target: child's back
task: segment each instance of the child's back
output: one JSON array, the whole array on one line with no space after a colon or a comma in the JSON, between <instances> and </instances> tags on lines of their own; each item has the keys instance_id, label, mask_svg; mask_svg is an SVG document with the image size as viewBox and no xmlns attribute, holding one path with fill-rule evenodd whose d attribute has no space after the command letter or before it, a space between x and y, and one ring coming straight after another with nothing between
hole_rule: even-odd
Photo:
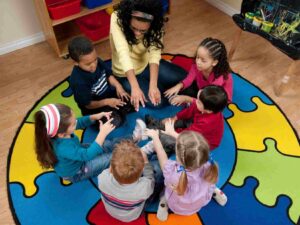
<instances>
[{"instance_id":1,"label":"child's back","mask_svg":"<svg viewBox=\"0 0 300 225\"><path fill-rule=\"evenodd\" d=\"M129 222L138 218L143 211L145 202L153 192L155 180L154 179L154 174L152 165L147 161L146 156L143 156L140 149L131 141L122 141L121 143L116 145L112 156L110 169L103 171L98 177L98 185L102 194L102 198L105 208L110 215L115 218L124 222Z\"/></svg>"},{"instance_id":2,"label":"child's back","mask_svg":"<svg viewBox=\"0 0 300 225\"><path fill-rule=\"evenodd\" d=\"M173 189L174 184L177 184L181 176L181 172L173 172L180 170L180 165L177 161L168 160L163 169L163 173L165 180L166 189L165 190L165 196L167 200L169 208L175 213L182 215L189 215L197 212L204 206L208 204L212 197L215 188L215 184L213 184L204 179L204 175L205 175L210 166L209 161L202 166L192 171L186 170L186 172L188 183L184 195L178 195Z\"/></svg>"}]
</instances>

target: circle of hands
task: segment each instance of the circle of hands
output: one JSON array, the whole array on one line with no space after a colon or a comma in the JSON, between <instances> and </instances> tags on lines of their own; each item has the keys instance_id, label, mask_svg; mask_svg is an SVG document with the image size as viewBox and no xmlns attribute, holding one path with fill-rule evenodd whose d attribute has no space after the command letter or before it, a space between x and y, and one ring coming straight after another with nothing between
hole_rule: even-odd
<instances>
[{"instance_id":1,"label":"circle of hands","mask_svg":"<svg viewBox=\"0 0 300 225\"><path fill-rule=\"evenodd\" d=\"M181 88L181 84L180 83L176 85L169 89L164 92L164 96L168 98L171 105L179 106L180 105L186 102L186 96L182 95L178 95L179 92Z\"/></svg>"},{"instance_id":2,"label":"circle of hands","mask_svg":"<svg viewBox=\"0 0 300 225\"><path fill-rule=\"evenodd\" d=\"M177 132L176 132L174 127L175 119L171 118L167 118L163 120L162 121L162 122L165 126L165 130L161 130L161 132L167 135L172 136L176 136ZM155 129L150 129L146 128L145 133L148 137L152 138L153 141L159 140L159 130ZM154 149L156 152L155 148Z\"/></svg>"},{"instance_id":3,"label":"circle of hands","mask_svg":"<svg viewBox=\"0 0 300 225\"><path fill-rule=\"evenodd\" d=\"M131 95L124 90L122 86L120 86L116 88L116 90L118 98L109 98L108 101L108 105L112 107L113 108L118 109L128 103L130 99L130 102L134 107L136 111L140 111L139 110L140 105L145 108L145 103L148 102L143 92L140 88L141 87L133 88L131 91ZM164 96L168 98L171 105L178 106L182 104L186 103L186 96L184 95L178 95L179 90L180 92L181 86L179 85L175 85L175 86L169 89L164 92ZM153 87L149 86L148 96L150 100L150 101L154 106L158 106L161 102L161 93L158 87Z\"/></svg>"}]
</instances>

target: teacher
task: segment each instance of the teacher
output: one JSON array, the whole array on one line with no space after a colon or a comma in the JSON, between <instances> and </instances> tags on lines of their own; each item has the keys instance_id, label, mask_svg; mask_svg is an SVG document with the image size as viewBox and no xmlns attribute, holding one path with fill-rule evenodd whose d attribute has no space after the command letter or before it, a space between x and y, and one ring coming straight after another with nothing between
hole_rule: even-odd
<instances>
[{"instance_id":1,"label":"teacher","mask_svg":"<svg viewBox=\"0 0 300 225\"><path fill-rule=\"evenodd\" d=\"M157 0L122 0L119 4L115 6L115 10L111 16L110 42L112 53L112 67L113 73L127 92L131 93L131 102L137 112L141 103L144 108L146 103L149 106L161 106L167 103L167 98L160 96L163 92L177 83L186 77L187 72L180 67L171 63L161 59L161 52L164 47L162 40L164 32L163 28L164 24L163 10L161 1Z\"/></svg>"}]
</instances>

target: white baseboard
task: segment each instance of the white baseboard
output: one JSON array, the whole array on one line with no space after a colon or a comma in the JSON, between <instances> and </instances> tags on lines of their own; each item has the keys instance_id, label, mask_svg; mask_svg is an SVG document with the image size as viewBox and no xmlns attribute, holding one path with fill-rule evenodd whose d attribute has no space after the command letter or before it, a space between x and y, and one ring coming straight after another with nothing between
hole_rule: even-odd
<instances>
[{"instance_id":1,"label":"white baseboard","mask_svg":"<svg viewBox=\"0 0 300 225\"><path fill-rule=\"evenodd\" d=\"M208 3L214 6L228 15L231 16L235 14L239 14L240 12L234 8L220 0L206 0Z\"/></svg>"},{"instance_id":2,"label":"white baseboard","mask_svg":"<svg viewBox=\"0 0 300 225\"><path fill-rule=\"evenodd\" d=\"M2 55L28 46L41 42L45 40L45 36L44 36L43 32L40 32L35 34L21 39L3 44L0 44L0 55Z\"/></svg>"}]
</instances>

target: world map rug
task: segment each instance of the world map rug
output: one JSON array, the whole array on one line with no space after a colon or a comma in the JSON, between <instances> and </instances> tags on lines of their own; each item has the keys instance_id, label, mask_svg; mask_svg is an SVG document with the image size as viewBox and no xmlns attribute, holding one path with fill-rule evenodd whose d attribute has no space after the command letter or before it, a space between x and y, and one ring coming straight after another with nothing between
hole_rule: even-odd
<instances>
[{"instance_id":1,"label":"world map rug","mask_svg":"<svg viewBox=\"0 0 300 225\"><path fill-rule=\"evenodd\" d=\"M220 175L217 185L227 194L228 203L223 207L219 205L213 200L199 212L189 216L182 216L171 214L166 222L160 222L156 217L157 203L146 208L144 213L136 221L126 224L143 225L154 225L158 224L175 225L290 225L299 223L300 209L300 153L299 138L285 115L277 105L261 90L238 74L233 73L233 101L223 112L225 119L225 131L220 146L212 152L214 158L219 163ZM70 106L75 112L76 116L81 116L80 111L75 102L67 79L58 84L41 98L28 113L20 126L11 146L7 163L7 187L10 207L16 223L24 225L34 225L38 224L49 225L81 225L88 224L105 225L124 224L109 216L105 211L97 185L97 179L91 179L74 184L66 182L58 177L53 170L43 170L37 161L34 149L34 130L33 115L41 106L51 103L62 103ZM149 114L157 118L163 118L174 115L181 107L167 106L161 109L151 109L143 108L138 112L127 115L126 121L123 126L115 130L109 135L108 139L132 133L137 118L144 118L145 114ZM188 71L194 59L181 55L164 54L163 58L181 66ZM93 141L97 133L94 127L76 132L84 144ZM111 61L106 61L110 65Z\"/></svg>"}]
</instances>

